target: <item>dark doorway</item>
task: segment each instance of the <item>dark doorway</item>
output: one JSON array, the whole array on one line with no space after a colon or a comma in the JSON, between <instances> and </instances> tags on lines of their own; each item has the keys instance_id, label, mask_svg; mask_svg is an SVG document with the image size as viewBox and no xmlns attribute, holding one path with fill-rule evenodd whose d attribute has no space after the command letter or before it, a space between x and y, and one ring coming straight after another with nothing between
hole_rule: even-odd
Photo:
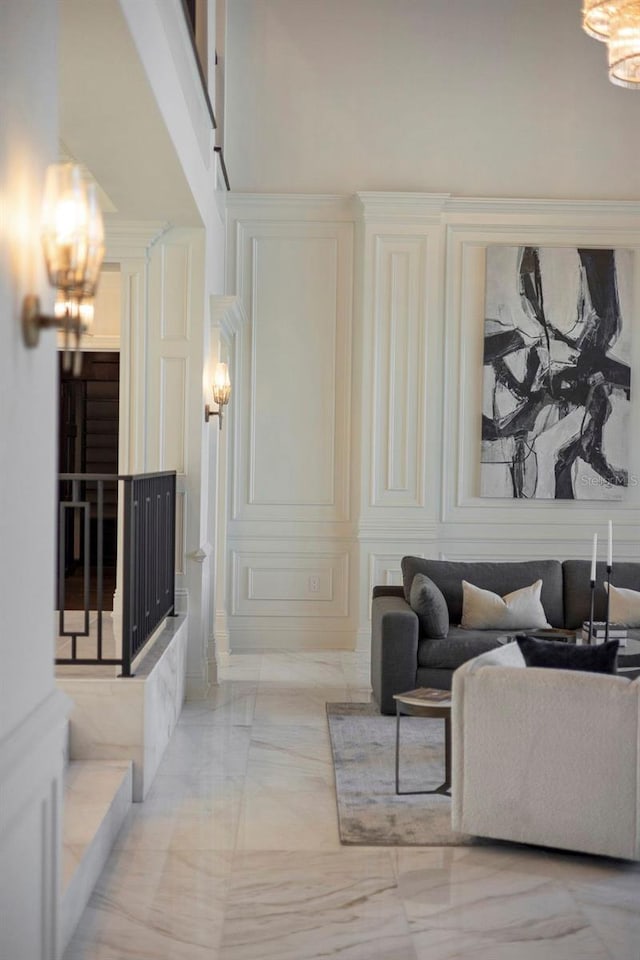
<instances>
[{"instance_id":1,"label":"dark doorway","mask_svg":"<svg viewBox=\"0 0 640 960\"><path fill-rule=\"evenodd\" d=\"M60 388L59 431L59 473L118 474L119 396L119 352L85 352L83 356L82 372L78 378L62 369L62 353L59 354ZM65 534L65 605L67 609L83 609L83 531L73 528L79 524L79 518L68 511L66 522L70 525ZM104 609L112 609L113 592L115 588L117 537L117 484L108 483L104 489ZM95 529L95 484L89 484L81 494L91 503L90 523ZM90 539L92 546L97 542L96 531L92 528ZM91 568L96 566L95 545L90 560ZM92 585L96 578L92 575Z\"/></svg>"}]
</instances>

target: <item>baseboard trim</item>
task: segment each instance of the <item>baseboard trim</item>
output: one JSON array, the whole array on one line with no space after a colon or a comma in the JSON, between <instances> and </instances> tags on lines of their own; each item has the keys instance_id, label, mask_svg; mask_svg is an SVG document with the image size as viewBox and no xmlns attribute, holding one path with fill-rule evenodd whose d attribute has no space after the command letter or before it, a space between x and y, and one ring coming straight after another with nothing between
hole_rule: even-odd
<instances>
[{"instance_id":1,"label":"baseboard trim","mask_svg":"<svg viewBox=\"0 0 640 960\"><path fill-rule=\"evenodd\" d=\"M187 701L200 700L206 699L209 693L211 686L208 678L198 677L191 677L187 676L185 688L185 697Z\"/></svg>"},{"instance_id":2,"label":"baseboard trim","mask_svg":"<svg viewBox=\"0 0 640 960\"><path fill-rule=\"evenodd\" d=\"M237 632L231 631L231 647L230 654L279 651L307 651L330 650L351 651L355 649L354 636L352 631L342 633L338 632L332 633L320 632L286 631L274 629L270 631L264 629L257 632L243 630Z\"/></svg>"}]
</instances>

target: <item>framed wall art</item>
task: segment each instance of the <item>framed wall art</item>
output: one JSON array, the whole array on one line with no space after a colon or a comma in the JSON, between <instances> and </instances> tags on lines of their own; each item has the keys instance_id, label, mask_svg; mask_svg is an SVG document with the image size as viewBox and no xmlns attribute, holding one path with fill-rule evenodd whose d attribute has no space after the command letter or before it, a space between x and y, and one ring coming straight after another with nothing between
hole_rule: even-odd
<instances>
[{"instance_id":1,"label":"framed wall art","mask_svg":"<svg viewBox=\"0 0 640 960\"><path fill-rule=\"evenodd\" d=\"M630 407L630 374L631 296L633 265L632 250L495 245L487 248L486 271L481 469L481 497L528 499L620 499L628 485L628 427Z\"/></svg>"}]
</instances>

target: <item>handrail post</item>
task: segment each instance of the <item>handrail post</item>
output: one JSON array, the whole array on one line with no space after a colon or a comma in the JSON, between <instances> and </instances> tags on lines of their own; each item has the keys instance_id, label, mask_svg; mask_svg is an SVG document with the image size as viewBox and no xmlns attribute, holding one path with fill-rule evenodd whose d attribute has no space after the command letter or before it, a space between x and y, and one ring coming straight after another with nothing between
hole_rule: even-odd
<instances>
[{"instance_id":1,"label":"handrail post","mask_svg":"<svg viewBox=\"0 0 640 960\"><path fill-rule=\"evenodd\" d=\"M177 476L174 472L171 477L170 489L171 491L171 505L169 517L169 529L168 533L169 551L169 566L171 589L171 614L176 617L175 598L175 566L176 544L176 526L175 522L176 510L176 492Z\"/></svg>"},{"instance_id":2,"label":"handrail post","mask_svg":"<svg viewBox=\"0 0 640 960\"><path fill-rule=\"evenodd\" d=\"M124 528L123 585L122 649L122 677L131 677L131 660L133 617L133 606L135 599L135 541L133 482L132 477L125 477L123 483Z\"/></svg>"}]
</instances>

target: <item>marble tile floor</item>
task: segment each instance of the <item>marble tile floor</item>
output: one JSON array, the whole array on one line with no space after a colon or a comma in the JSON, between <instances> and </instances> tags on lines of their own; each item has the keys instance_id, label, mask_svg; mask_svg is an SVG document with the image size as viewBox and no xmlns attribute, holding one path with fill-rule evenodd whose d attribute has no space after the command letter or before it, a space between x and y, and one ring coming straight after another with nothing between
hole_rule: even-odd
<instances>
[{"instance_id":1,"label":"marble tile floor","mask_svg":"<svg viewBox=\"0 0 640 960\"><path fill-rule=\"evenodd\" d=\"M324 713L324 700L364 700L368 695L366 664L355 654L329 652L232 656L221 672L221 681L206 701L187 703L147 801L132 810L67 951L65 960L318 960L329 957L360 960L640 960L640 865L507 844L459 848L383 848L341 847L338 836L330 749Z\"/></svg>"}]
</instances>

